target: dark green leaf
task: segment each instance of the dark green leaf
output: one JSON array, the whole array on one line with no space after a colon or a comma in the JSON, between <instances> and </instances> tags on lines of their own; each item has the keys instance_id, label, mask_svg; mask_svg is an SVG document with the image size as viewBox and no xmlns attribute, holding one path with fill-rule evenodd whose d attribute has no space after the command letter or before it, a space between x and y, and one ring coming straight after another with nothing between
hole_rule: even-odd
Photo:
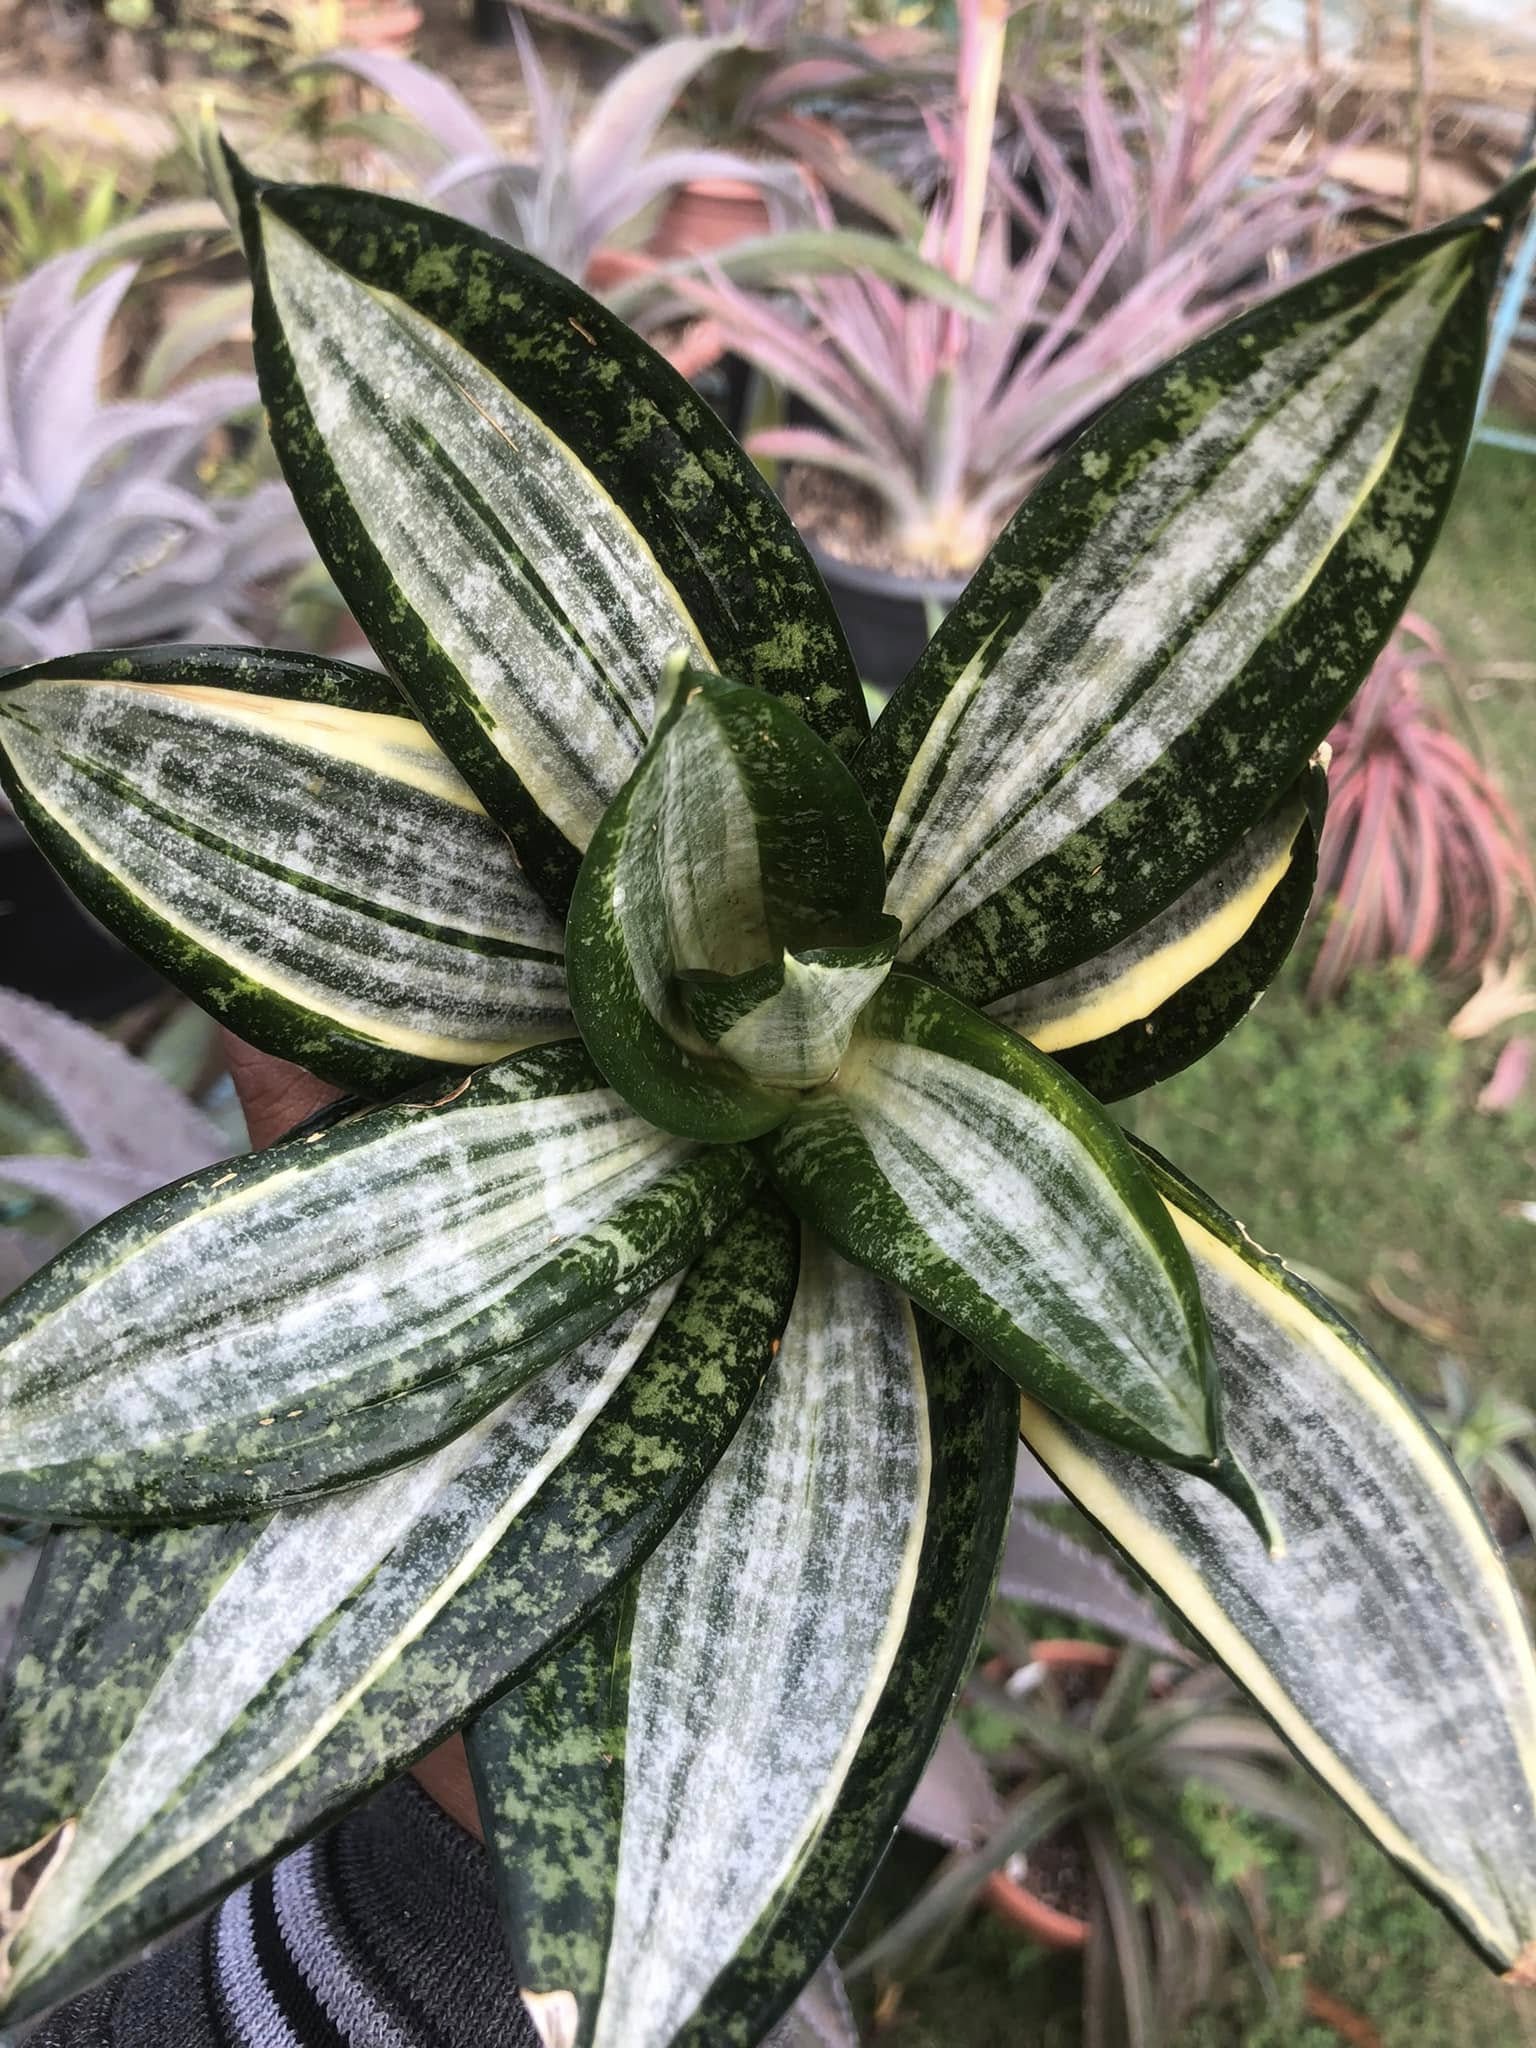
<instances>
[{"instance_id":1,"label":"dark green leaf","mask_svg":"<svg viewBox=\"0 0 1536 2048\"><path fill-rule=\"evenodd\" d=\"M757 1389L793 1296L797 1236L778 1203L759 1197L676 1284L515 1395L489 1422L433 1459L318 1504L281 1512L250 1537L218 1531L70 1532L68 1569L34 1612L3 1722L9 1772L0 1814L0 1841L24 1841L71 1816L79 1823L12 1949L9 2019L35 2012L131 1954L397 1772L539 1660L651 1551L714 1467ZM146 1625L118 1692L94 1706L107 1660L123 1647L117 1615L133 1610ZM223 1558L203 1559L204 1591L174 1581L189 1546L233 1551L218 1595L192 1623Z\"/></svg>"},{"instance_id":2,"label":"dark green leaf","mask_svg":"<svg viewBox=\"0 0 1536 2048\"><path fill-rule=\"evenodd\" d=\"M1211 1323L1231 1444L1271 1506L1287 1548L1271 1558L1227 1502L1164 1467L1118 1451L1024 1402L1022 1430L1032 1450L1218 1656L1317 1775L1499 1968L1531 1969L1536 1947L1536 1664L1506 1567L1444 1447L1358 1336L1331 1307L1153 1155L1143 1157L1192 1255Z\"/></svg>"},{"instance_id":3,"label":"dark green leaf","mask_svg":"<svg viewBox=\"0 0 1536 2048\"><path fill-rule=\"evenodd\" d=\"M0 1511L63 1520L192 1520L300 1499L412 1458L472 1425L515 1388L692 1259L752 1192L758 1172L746 1154L721 1147L699 1150L654 1131L606 1089L580 1047L570 1042L515 1055L434 1099L426 1093L329 1121L270 1150L202 1171L125 1209L65 1251L0 1308Z\"/></svg>"},{"instance_id":4,"label":"dark green leaf","mask_svg":"<svg viewBox=\"0 0 1536 2048\"><path fill-rule=\"evenodd\" d=\"M1011 1495L1011 1397L1004 1382L951 1334L915 1321L900 1297L807 1238L800 1291L771 1379L711 1483L600 1627L478 1722L470 1742L515 1954L534 1993L573 1999L582 2048L753 2048L825 1956L873 1870L933 1744L976 1641Z\"/></svg>"},{"instance_id":5,"label":"dark green leaf","mask_svg":"<svg viewBox=\"0 0 1536 2048\"><path fill-rule=\"evenodd\" d=\"M807 1099L759 1148L786 1198L848 1255L879 1273L968 1337L1017 1381L1051 1406L1111 1438L1242 1490L1242 1480L1223 1463L1216 1389L1198 1288L1178 1236L1120 1132L1082 1089L1025 1042L937 989L898 973L876 994L835 1083Z\"/></svg>"},{"instance_id":6,"label":"dark green leaf","mask_svg":"<svg viewBox=\"0 0 1536 2048\"><path fill-rule=\"evenodd\" d=\"M1103 1102L1140 1092L1199 1060L1242 1020L1285 960L1307 916L1315 880L1318 842L1326 803L1326 775L1317 767L1181 898L1110 952L993 1004L989 1013L1047 1053Z\"/></svg>"},{"instance_id":7,"label":"dark green leaf","mask_svg":"<svg viewBox=\"0 0 1536 2048\"><path fill-rule=\"evenodd\" d=\"M888 970L899 931L882 913L885 878L879 843L857 786L837 758L786 705L759 691L675 667L646 758L599 824L577 882L570 918L571 998L585 1043L612 1085L641 1112L674 1133L714 1140L753 1137L782 1118L797 1092L834 1072L861 1007Z\"/></svg>"},{"instance_id":8,"label":"dark green leaf","mask_svg":"<svg viewBox=\"0 0 1536 2048\"><path fill-rule=\"evenodd\" d=\"M906 929L901 958L981 1006L1117 946L1192 886L1281 797L1364 677L1418 578L1458 478L1480 384L1486 313L1505 239L1536 178L1528 171L1475 216L1371 250L1299 284L1193 346L1134 388L1077 441L1016 515L886 712L859 759L859 773L885 829L893 911Z\"/></svg>"},{"instance_id":9,"label":"dark green leaf","mask_svg":"<svg viewBox=\"0 0 1536 2048\"><path fill-rule=\"evenodd\" d=\"M122 940L249 1042L342 1085L380 1096L449 1067L469 1068L574 1030L565 1001L561 931L523 875L506 840L386 678L330 660L233 648L99 653L16 671L0 685L0 778L25 824L73 890Z\"/></svg>"},{"instance_id":10,"label":"dark green leaf","mask_svg":"<svg viewBox=\"0 0 1536 2048\"><path fill-rule=\"evenodd\" d=\"M254 275L257 364L278 456L327 566L387 666L492 815L511 832L532 878L553 905L563 907L591 832L641 756L665 659L673 651L787 699L830 744L846 753L867 727L856 676L820 580L782 510L728 432L667 363L588 295L531 258L447 217L362 191L256 185L242 180L243 228Z\"/></svg>"}]
</instances>

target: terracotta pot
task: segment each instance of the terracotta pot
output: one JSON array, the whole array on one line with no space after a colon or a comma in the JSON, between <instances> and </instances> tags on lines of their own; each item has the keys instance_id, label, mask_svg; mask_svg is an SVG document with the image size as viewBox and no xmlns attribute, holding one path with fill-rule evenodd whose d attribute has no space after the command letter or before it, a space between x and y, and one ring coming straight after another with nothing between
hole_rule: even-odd
<instances>
[{"instance_id":1,"label":"terracotta pot","mask_svg":"<svg viewBox=\"0 0 1536 2048\"><path fill-rule=\"evenodd\" d=\"M981 1903L1002 1922L1023 1932L1042 1946L1055 1951L1081 1950L1090 1938L1090 1922L1053 1906L1001 1871L988 1878L980 1894ZM1113 1669L1121 1654L1116 1646L1068 1639L1039 1639L1030 1645L1030 1662L1056 1672L1081 1671L1104 1673ZM986 1675L994 1676L992 1666L1004 1664L1004 1659L993 1659Z\"/></svg>"},{"instance_id":2,"label":"terracotta pot","mask_svg":"<svg viewBox=\"0 0 1536 2048\"><path fill-rule=\"evenodd\" d=\"M1030 1644L1030 1662L1055 1670L1110 1671L1118 1664L1121 1652L1116 1645L1070 1639L1038 1639Z\"/></svg>"},{"instance_id":3,"label":"terracotta pot","mask_svg":"<svg viewBox=\"0 0 1536 2048\"><path fill-rule=\"evenodd\" d=\"M1080 1950L1086 1945L1091 1931L1089 1922L1053 1907L1002 1872L995 1872L986 1881L979 1896L982 1904L999 1920L1024 1933L1041 1946L1056 1951Z\"/></svg>"},{"instance_id":4,"label":"terracotta pot","mask_svg":"<svg viewBox=\"0 0 1536 2048\"><path fill-rule=\"evenodd\" d=\"M669 200L649 245L654 255L667 261L705 254L749 237L768 233L771 224L767 203L760 188L746 181L728 179L702 179L678 188Z\"/></svg>"},{"instance_id":5,"label":"terracotta pot","mask_svg":"<svg viewBox=\"0 0 1536 2048\"><path fill-rule=\"evenodd\" d=\"M655 269L655 259L644 252L630 249L602 247L595 252L588 263L584 281L587 288L597 294L601 294Z\"/></svg>"}]
</instances>

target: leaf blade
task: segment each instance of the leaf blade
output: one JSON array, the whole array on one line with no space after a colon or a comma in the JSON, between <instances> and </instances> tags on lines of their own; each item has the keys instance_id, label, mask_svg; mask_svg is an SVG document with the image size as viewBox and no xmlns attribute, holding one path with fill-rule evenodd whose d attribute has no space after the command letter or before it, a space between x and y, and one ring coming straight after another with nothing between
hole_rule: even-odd
<instances>
[{"instance_id":1,"label":"leaf blade","mask_svg":"<svg viewBox=\"0 0 1536 2048\"><path fill-rule=\"evenodd\" d=\"M447 1067L469 1068L573 1031L565 1001L560 930L522 874L506 841L386 680L337 662L235 649L128 653L54 662L10 676L0 691L0 772L22 818L75 893L140 955L253 1044L341 1084L381 1096Z\"/></svg>"},{"instance_id":2,"label":"leaf blade","mask_svg":"<svg viewBox=\"0 0 1536 2048\"><path fill-rule=\"evenodd\" d=\"M959 1345L926 1327L920 1344L896 1296L807 1242L811 1268L769 1384L711 1489L634 1586L635 1615L610 1614L603 1641L568 1653L585 1680L564 1700L591 1718L562 1722L560 1709L528 1720L577 1744L581 1766L563 1783L547 1741L526 1741L522 1692L478 1725L471 1743L513 1939L534 1973L575 1994L581 2041L756 2043L822 1959L884 1844L931 1744L980 1622L1011 1483L1008 1454L996 1432L998 1381ZM882 1358L892 1343L915 1366L925 1424L902 1457L925 1462L923 1528L884 1546L866 1518L858 1527L896 1566L889 1595L851 1625L864 1651L826 1665L813 1648L838 1617L821 1612L797 1647L763 1625L785 1594L741 1566L789 1499L751 1508L758 1525L729 1562L708 1545L701 1576L715 1592L711 1638L752 1654L729 1660L737 1685L721 1695L742 1717L736 1735L711 1729L701 1779L684 1767L682 1837L669 1848L644 1821L635 1782L659 1733L677 1723L643 1718L668 1698L679 1707L704 1667L653 1661L703 1529L725 1539L724 1515L742 1507L735 1482L767 1453L786 1454L803 1428L807 1333L830 1274L840 1282L841 1352L857 1331ZM817 1696L830 1685L845 1704L811 1739L812 1756L786 1775L739 1738L754 1730L779 1754L761 1710L800 1674ZM601 1818L571 1866L546 1855L537 1820L552 1810ZM851 1348L843 1368L860 1391L811 1406L826 1425L839 1405L868 1419L874 1444L887 1441L871 1413L878 1382ZM727 1847L727 1883L715 1890L721 1858L696 1853L712 1809ZM791 1513L799 1526L783 1555L787 1572L817 1545L804 1513ZM830 1442L850 1504L866 1496L848 1449ZM692 1926L708 1925L710 1938L699 1940L675 1916L680 1894ZM622 1797L602 1758L624 1756ZM547 1709L562 1689L559 1671L544 1675ZM696 1581L684 1612L700 1618L704 1595ZM668 1868L666 1900L653 1889L660 1858ZM791 1729L802 1729L800 1711L781 1699ZM887 1384L885 1416L906 1398ZM818 1532L834 1549L853 1532ZM882 1515L898 1521L894 1484ZM671 1771L651 1771L651 1792Z\"/></svg>"},{"instance_id":3,"label":"leaf blade","mask_svg":"<svg viewBox=\"0 0 1536 2048\"><path fill-rule=\"evenodd\" d=\"M1215 1475L1221 1439L1198 1291L1184 1253L1122 1139L1086 1096L1032 1048L937 990L898 973L875 997L837 1084L806 1101L760 1148L785 1198L836 1244L952 1324L1019 1382L1090 1428Z\"/></svg>"},{"instance_id":4,"label":"leaf blade","mask_svg":"<svg viewBox=\"0 0 1536 2048\"><path fill-rule=\"evenodd\" d=\"M340 1571L363 1585L337 1607L330 1635L352 1629L319 1695L328 1727L318 1730L313 1664L281 1667L280 1612L251 1652L257 1664L222 1705L222 1727L201 1763L194 1757L172 1803L138 1833L66 1917L56 1905L46 1946L35 1922L14 1956L13 2012L38 2011L211 1900L413 1760L537 1660L650 1551L712 1468L758 1387L793 1294L797 1238L789 1219L769 1196L741 1215L673 1290L669 1305L628 1372L601 1340L514 1398L368 1578L362 1558ZM184 1543L218 1544L226 1532L211 1524L194 1531L69 1531L97 1603L85 1616L63 1601L49 1631L30 1642L28 1691L9 1700L4 1739L25 1758L35 1793L18 1817L0 1807L0 1839L84 1811L70 1854L94 1840L101 1863L105 1821L122 1822L100 1799L102 1780L124 1744L122 1712L104 1729L73 1714L73 1664L82 1643L105 1662L118 1652L110 1618L156 1594L184 1604L185 1573L160 1561ZM279 1513L265 1536L312 1551L303 1531L356 1514L356 1500ZM167 1659L150 1656L125 1717L138 1725L151 1683L164 1681ZM550 1468L522 1506L508 1499L517 1467L525 1490L540 1462ZM631 1317L620 1339L633 1348L656 1313L654 1304ZM414 1483L406 1472L361 1490L378 1498ZM553 1438L575 1417L578 1440L562 1459ZM6 1780L8 1801L28 1788L16 1773ZM312 1651L329 1642L324 1621L309 1638ZM377 1640L359 1636L359 1602Z\"/></svg>"},{"instance_id":5,"label":"leaf blade","mask_svg":"<svg viewBox=\"0 0 1536 2048\"><path fill-rule=\"evenodd\" d=\"M771 1128L800 1090L835 1069L862 1002L888 969L898 933L881 911L885 880L877 837L849 771L788 707L767 694L673 664L654 735L638 769L600 820L578 878L569 924L572 1005L591 1055L624 1097L667 1130L702 1139L741 1139Z\"/></svg>"},{"instance_id":6,"label":"leaf blade","mask_svg":"<svg viewBox=\"0 0 1536 2048\"><path fill-rule=\"evenodd\" d=\"M247 179L241 204L255 279L258 366L279 457L327 565L391 672L491 812L510 830L532 878L555 907L563 907L590 832L640 755L665 657L676 648L790 700L828 741L846 752L867 727L852 663L808 556L760 477L677 375L588 295L530 259L457 222L375 195L253 186Z\"/></svg>"},{"instance_id":7,"label":"leaf blade","mask_svg":"<svg viewBox=\"0 0 1536 2048\"><path fill-rule=\"evenodd\" d=\"M1508 221L1529 196L1526 180L1477 217L1362 255L1281 295L1156 371L1087 432L1023 506L860 754L861 777L886 828L894 911L907 926L904 959L981 1005L1117 944L1191 885L1296 778L1387 636L1438 530L1470 431L1487 301Z\"/></svg>"},{"instance_id":8,"label":"leaf blade","mask_svg":"<svg viewBox=\"0 0 1536 2048\"><path fill-rule=\"evenodd\" d=\"M1315 880L1327 779L1316 769L1186 892L1116 948L990 1005L987 1012L1046 1052L1103 1102L1138 1093L1201 1059L1240 1022L1283 964L1307 916Z\"/></svg>"},{"instance_id":9,"label":"leaf blade","mask_svg":"<svg viewBox=\"0 0 1536 2048\"><path fill-rule=\"evenodd\" d=\"M1154 1155L1144 1155L1195 1259L1213 1322L1233 1443L1273 1501L1288 1542L1284 1558L1269 1560L1219 1501L1057 1424L1031 1402L1022 1411L1023 1435L1059 1481L1207 1642L1306 1762L1396 1861L1454 1917L1491 1962L1508 1969L1526 1957L1536 1923L1536 1867L1527 1815L1536 1807L1536 1665L1507 1572L1454 1466L1410 1402L1341 1317Z\"/></svg>"},{"instance_id":10,"label":"leaf blade","mask_svg":"<svg viewBox=\"0 0 1536 2048\"><path fill-rule=\"evenodd\" d=\"M646 1126L608 1091L579 1047L564 1043L513 1056L437 1100L407 1100L349 1116L146 1198L72 1246L0 1309L0 1384L7 1394L0 1436L0 1495L9 1511L65 1519L176 1520L247 1511L332 1488L416 1456L467 1429L525 1378L604 1326L625 1304L689 1262L752 1193L757 1171L745 1156L720 1147L695 1152ZM146 1329L144 1299L158 1304Z\"/></svg>"}]
</instances>

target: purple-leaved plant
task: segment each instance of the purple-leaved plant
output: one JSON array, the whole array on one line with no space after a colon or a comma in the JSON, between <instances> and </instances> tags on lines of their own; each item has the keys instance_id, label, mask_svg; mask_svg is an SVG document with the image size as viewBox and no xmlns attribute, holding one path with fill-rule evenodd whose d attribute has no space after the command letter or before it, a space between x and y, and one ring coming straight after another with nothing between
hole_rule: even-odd
<instances>
[{"instance_id":1,"label":"purple-leaved plant","mask_svg":"<svg viewBox=\"0 0 1536 2048\"><path fill-rule=\"evenodd\" d=\"M1329 999L1360 967L1398 956L1420 966L1436 961L1454 976L1496 964L1506 957L1521 905L1536 906L1536 869L1521 825L1495 779L1424 696L1420 677L1428 667L1452 672L1451 657L1438 631L1421 617L1409 612L1333 734L1329 811L1319 850L1317 901L1325 933L1308 985L1313 1000Z\"/></svg>"},{"instance_id":2,"label":"purple-leaved plant","mask_svg":"<svg viewBox=\"0 0 1536 2048\"><path fill-rule=\"evenodd\" d=\"M90 282L101 251L89 247L59 256L25 279L0 307L0 669L79 648L206 638L247 641L267 604L272 584L312 557L286 488L274 481L237 496L208 489L202 472L212 432L258 406L254 378L219 374L189 381L164 396L102 401L103 353L109 330L135 273L129 262Z\"/></svg>"},{"instance_id":3,"label":"purple-leaved plant","mask_svg":"<svg viewBox=\"0 0 1536 2048\"><path fill-rule=\"evenodd\" d=\"M1039 239L1059 213L1067 223L1056 276L1075 284L1093 269L1111 243L1115 253L1099 275L1094 310L1111 307L1172 259L1189 265L1195 300L1223 318L1269 281L1309 268L1320 230L1337 217L1345 195L1329 181L1336 150L1318 144L1308 122L1309 83L1294 67L1253 57L1249 14L1225 21L1213 0L1202 0L1174 83L1163 92L1128 53L1111 47L1108 65L1092 31L1085 40L1080 85L1060 102L1037 108L1026 93L1010 95L1017 135L1015 206L1022 225Z\"/></svg>"},{"instance_id":4,"label":"purple-leaved plant","mask_svg":"<svg viewBox=\"0 0 1536 2048\"><path fill-rule=\"evenodd\" d=\"M309 68L345 70L395 101L415 125L415 133L390 127L388 153L418 182L422 200L526 250L575 280L585 278L600 247L635 231L636 223L669 194L697 179L748 181L762 191L773 215L786 222L805 214L804 184L794 167L694 145L656 150L654 146L686 85L738 40L733 35L669 39L633 58L611 79L579 123L569 94L553 85L523 24L514 22L518 57L533 119L535 150L531 160L514 159L492 136L466 101L447 80L408 59L368 50L337 50Z\"/></svg>"},{"instance_id":5,"label":"purple-leaved plant","mask_svg":"<svg viewBox=\"0 0 1536 2048\"><path fill-rule=\"evenodd\" d=\"M1140 374L1193 337L1211 317L1197 305L1199 277L1180 250L1163 257L1114 303L1089 317L1131 230L1124 221L1075 281L1062 286L1061 264L1073 227L1073 206L1064 198L1052 208L1028 254L1016 258L1010 244L1007 186L992 151L1004 21L1002 9L967 10L958 81L959 123L943 140L953 172L930 214L923 254L997 310L986 318L941 308L930 296L865 275L815 277L796 284L791 295L746 290L722 275L679 288L711 319L726 344L808 407L815 422L770 428L749 440L753 454L824 470L874 495L885 550L898 566L958 573L971 569L1030 487L1050 452Z\"/></svg>"}]
</instances>

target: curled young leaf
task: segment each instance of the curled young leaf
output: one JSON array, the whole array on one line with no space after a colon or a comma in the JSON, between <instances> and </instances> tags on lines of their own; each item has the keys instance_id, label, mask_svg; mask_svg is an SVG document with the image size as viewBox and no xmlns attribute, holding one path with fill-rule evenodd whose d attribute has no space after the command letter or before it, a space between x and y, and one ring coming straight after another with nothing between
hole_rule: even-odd
<instances>
[{"instance_id":1,"label":"curled young leaf","mask_svg":"<svg viewBox=\"0 0 1536 2048\"><path fill-rule=\"evenodd\" d=\"M1178 1237L1120 1132L1082 1089L1021 1039L923 982L895 973L876 996L834 1084L808 1097L760 1148L777 1183L791 1204L846 1254L885 1277L965 1335L1019 1383L1052 1407L1112 1439L1204 1475L1255 1507L1222 1448L1217 1390L1196 1279Z\"/></svg>"},{"instance_id":2,"label":"curled young leaf","mask_svg":"<svg viewBox=\"0 0 1536 2048\"><path fill-rule=\"evenodd\" d=\"M33 836L83 902L132 948L249 1042L339 1084L381 1096L445 1068L479 1066L525 1045L572 1034L564 987L561 931L523 875L504 836L387 680L335 660L234 648L136 651L81 657L17 672L0 685L0 779Z\"/></svg>"},{"instance_id":3,"label":"curled young leaf","mask_svg":"<svg viewBox=\"0 0 1536 2048\"><path fill-rule=\"evenodd\" d=\"M571 996L584 1041L613 1087L665 1129L703 1139L751 1138L780 1120L801 1091L831 1077L845 1050L859 1012L888 972L900 932L882 910L885 877L879 842L856 784L836 756L787 706L762 692L722 681L673 661L650 749L594 835L573 896L569 929Z\"/></svg>"},{"instance_id":4,"label":"curled young leaf","mask_svg":"<svg viewBox=\"0 0 1536 2048\"><path fill-rule=\"evenodd\" d=\"M558 1044L511 1057L436 1099L412 1099L338 1118L265 1151L191 1177L133 1205L70 1247L0 1308L0 1509L58 1520L170 1521L249 1511L340 1486L417 1456L468 1428L523 1381L608 1323L626 1304L693 1259L754 1190L758 1170L739 1150L689 1147L646 1125L606 1088L578 1045Z\"/></svg>"}]
</instances>

